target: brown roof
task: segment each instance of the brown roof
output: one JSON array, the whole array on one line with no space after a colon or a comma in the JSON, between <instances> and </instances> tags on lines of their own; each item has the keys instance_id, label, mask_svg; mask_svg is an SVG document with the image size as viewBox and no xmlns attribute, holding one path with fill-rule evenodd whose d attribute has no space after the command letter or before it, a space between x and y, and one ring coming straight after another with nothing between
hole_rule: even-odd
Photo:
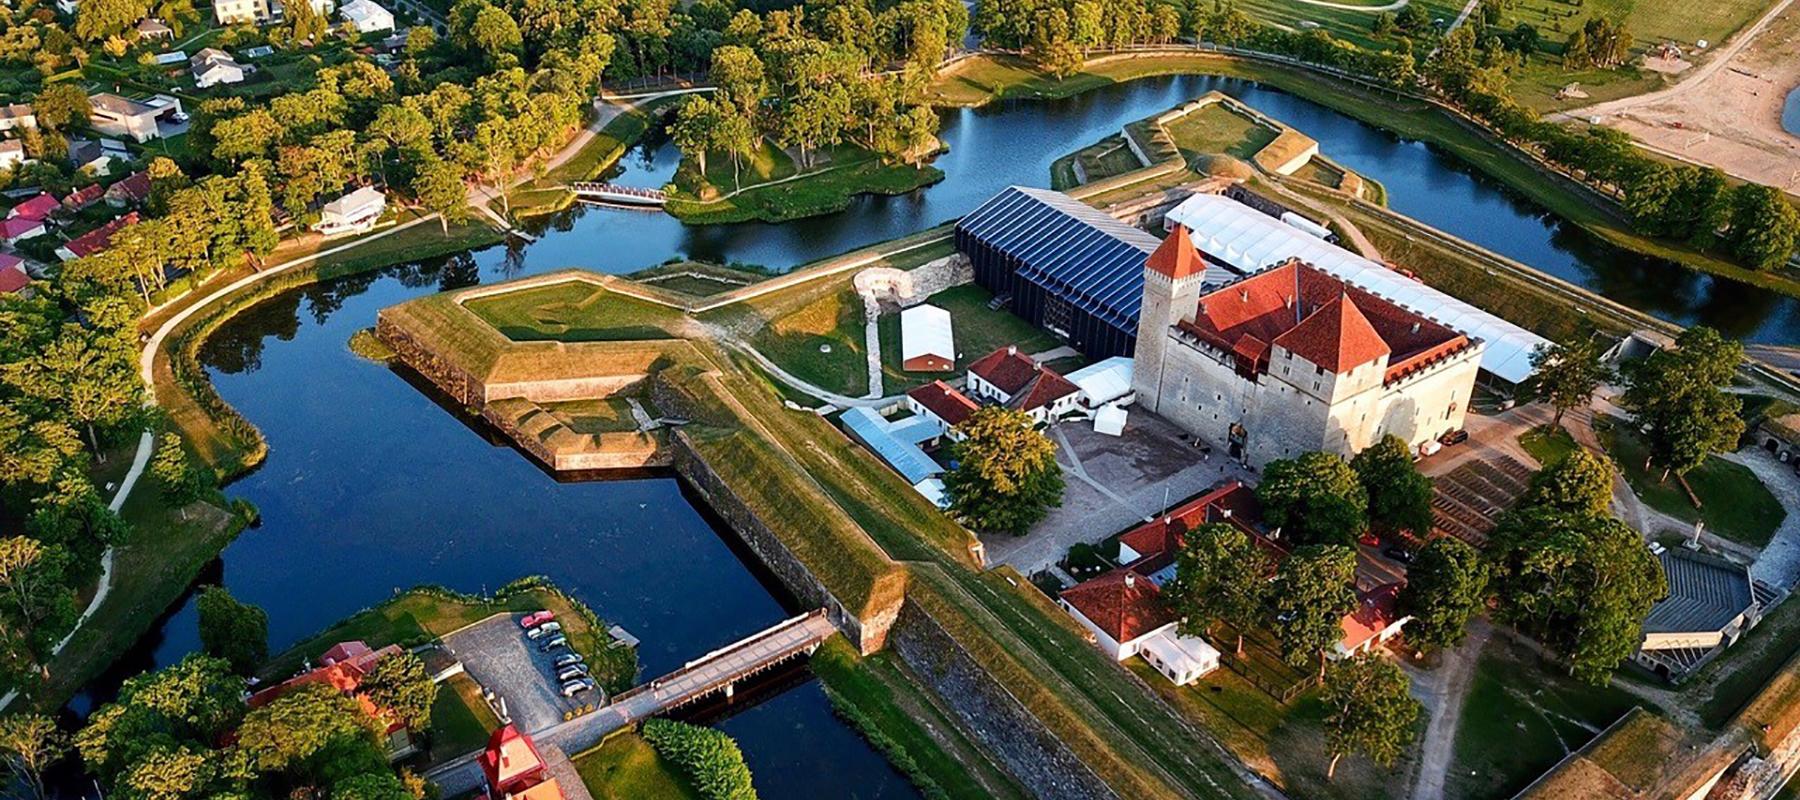
<instances>
[{"instance_id":1,"label":"brown roof","mask_svg":"<svg viewBox=\"0 0 1800 800\"><path fill-rule=\"evenodd\" d=\"M103 196L106 190L99 184L92 184L73 191L62 199L62 204L64 208L72 210L79 210L95 203Z\"/></svg>"},{"instance_id":2,"label":"brown roof","mask_svg":"<svg viewBox=\"0 0 1800 800\"><path fill-rule=\"evenodd\" d=\"M1340 642L1346 650L1352 650L1373 638L1398 619L1397 602L1398 592L1403 583L1395 582L1378 586L1366 592L1358 592L1358 609L1343 618L1341 625L1344 634Z\"/></svg>"},{"instance_id":3,"label":"brown roof","mask_svg":"<svg viewBox=\"0 0 1800 800\"><path fill-rule=\"evenodd\" d=\"M1390 363L1383 380L1393 380L1468 345L1468 337L1297 260L1291 260L1235 282L1201 297L1194 321L1181 323L1183 330L1223 350L1238 355L1240 369L1266 373L1271 345L1283 347L1319 366L1340 373L1387 354Z\"/></svg>"},{"instance_id":4,"label":"brown roof","mask_svg":"<svg viewBox=\"0 0 1800 800\"><path fill-rule=\"evenodd\" d=\"M108 222L100 227L67 242L64 247L76 257L85 257L104 250L110 243L112 236L120 230L139 221L137 212L132 212Z\"/></svg>"},{"instance_id":5,"label":"brown roof","mask_svg":"<svg viewBox=\"0 0 1800 800\"><path fill-rule=\"evenodd\" d=\"M1047 406L1062 398L1078 392L1079 388L1055 371L1038 364L1037 374L1031 381L1025 391L1017 395L1008 405L1013 408L1023 411L1030 411L1040 407Z\"/></svg>"},{"instance_id":6,"label":"brown roof","mask_svg":"<svg viewBox=\"0 0 1800 800\"><path fill-rule=\"evenodd\" d=\"M1019 352L1016 345L1008 345L998 349L970 364L967 371L980 377L1009 395L1018 394L1036 375L1039 365L1028 356Z\"/></svg>"},{"instance_id":7,"label":"brown roof","mask_svg":"<svg viewBox=\"0 0 1800 800\"><path fill-rule=\"evenodd\" d=\"M1126 568L1117 568L1063 591L1059 597L1117 642L1130 642L1175 620L1160 597L1160 591L1152 581Z\"/></svg>"},{"instance_id":8,"label":"brown roof","mask_svg":"<svg viewBox=\"0 0 1800 800\"><path fill-rule=\"evenodd\" d=\"M1178 279L1204 274L1206 269L1204 262L1194 245L1184 225L1177 225L1150 256L1147 262L1149 268L1173 279Z\"/></svg>"},{"instance_id":9,"label":"brown roof","mask_svg":"<svg viewBox=\"0 0 1800 800\"><path fill-rule=\"evenodd\" d=\"M1122 535L1120 542L1139 554L1139 559L1126 566L1145 574L1154 573L1171 563L1184 542L1184 534L1205 524L1216 522L1230 522L1278 559L1285 554L1285 550L1260 532L1261 508L1253 490L1237 481L1229 482L1176 507L1154 521L1142 524Z\"/></svg>"},{"instance_id":10,"label":"brown roof","mask_svg":"<svg viewBox=\"0 0 1800 800\"><path fill-rule=\"evenodd\" d=\"M931 382L908 391L907 395L951 426L959 425L980 408L975 402L956 389L941 381Z\"/></svg>"},{"instance_id":11,"label":"brown roof","mask_svg":"<svg viewBox=\"0 0 1800 800\"><path fill-rule=\"evenodd\" d=\"M142 202L148 198L151 190L151 180L146 171L139 171L115 183L106 190L106 195L109 199L114 198L122 199L133 202Z\"/></svg>"}]
</instances>

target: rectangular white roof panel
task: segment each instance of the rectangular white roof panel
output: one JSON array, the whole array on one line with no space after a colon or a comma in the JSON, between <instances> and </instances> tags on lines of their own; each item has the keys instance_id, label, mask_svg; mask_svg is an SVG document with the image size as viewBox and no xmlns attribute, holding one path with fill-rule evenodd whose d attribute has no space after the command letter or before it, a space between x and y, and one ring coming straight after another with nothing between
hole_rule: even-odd
<instances>
[{"instance_id":1,"label":"rectangular white roof panel","mask_svg":"<svg viewBox=\"0 0 1800 800\"><path fill-rule=\"evenodd\" d=\"M934 355L942 357L952 362L956 360L953 337L952 317L945 309L929 304L922 304L901 311L902 361L908 361L919 356Z\"/></svg>"}]
</instances>

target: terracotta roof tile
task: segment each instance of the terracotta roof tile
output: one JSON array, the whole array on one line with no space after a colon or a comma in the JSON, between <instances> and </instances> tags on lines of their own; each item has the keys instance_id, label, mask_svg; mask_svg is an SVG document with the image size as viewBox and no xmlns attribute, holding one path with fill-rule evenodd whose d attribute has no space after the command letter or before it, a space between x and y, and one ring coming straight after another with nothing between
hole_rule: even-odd
<instances>
[{"instance_id":1,"label":"terracotta roof tile","mask_svg":"<svg viewBox=\"0 0 1800 800\"><path fill-rule=\"evenodd\" d=\"M1175 620L1160 597L1160 591L1151 580L1125 568L1118 568L1063 591L1061 598L1116 641L1123 643L1136 639Z\"/></svg>"},{"instance_id":2,"label":"terracotta roof tile","mask_svg":"<svg viewBox=\"0 0 1800 800\"><path fill-rule=\"evenodd\" d=\"M1173 279L1179 279L1206 273L1206 265L1192 242L1185 225L1176 225L1147 260L1147 267Z\"/></svg>"},{"instance_id":3,"label":"terracotta roof tile","mask_svg":"<svg viewBox=\"0 0 1800 800\"><path fill-rule=\"evenodd\" d=\"M907 392L908 396L940 418L947 424L953 426L960 424L980 408L978 404L956 389L941 381L933 381L932 383L917 387Z\"/></svg>"},{"instance_id":4,"label":"terracotta roof tile","mask_svg":"<svg viewBox=\"0 0 1800 800\"><path fill-rule=\"evenodd\" d=\"M110 221L100 227L67 242L64 247L76 257L85 257L103 250L110 245L111 237L123 228L137 223L138 215L135 211Z\"/></svg>"},{"instance_id":5,"label":"terracotta roof tile","mask_svg":"<svg viewBox=\"0 0 1800 800\"><path fill-rule=\"evenodd\" d=\"M8 217L43 219L60 207L60 203L48 193L41 193L16 205L8 213Z\"/></svg>"},{"instance_id":6,"label":"terracotta roof tile","mask_svg":"<svg viewBox=\"0 0 1800 800\"><path fill-rule=\"evenodd\" d=\"M1153 573L1172 563L1186 533L1208 523L1227 521L1242 530L1254 541L1278 560L1287 553L1284 548L1261 533L1261 508L1252 489L1235 480L1223 485L1176 507L1163 516L1135 528L1122 535L1120 541L1139 555L1138 560L1126 565L1143 574Z\"/></svg>"},{"instance_id":7,"label":"terracotta roof tile","mask_svg":"<svg viewBox=\"0 0 1800 800\"><path fill-rule=\"evenodd\" d=\"M1366 592L1358 592L1358 609L1343 618L1341 625L1344 634L1340 644L1347 650L1352 650L1373 638L1398 619L1397 602L1398 592L1403 583L1395 582L1378 586Z\"/></svg>"},{"instance_id":8,"label":"terracotta roof tile","mask_svg":"<svg viewBox=\"0 0 1800 800\"><path fill-rule=\"evenodd\" d=\"M1274 340L1273 344L1288 349L1303 358L1334 373L1342 373L1390 354L1389 348L1355 304L1349 300L1347 294L1341 294Z\"/></svg>"},{"instance_id":9,"label":"terracotta roof tile","mask_svg":"<svg viewBox=\"0 0 1800 800\"><path fill-rule=\"evenodd\" d=\"M0 254L0 294L8 294L17 292L23 289L31 283L31 279L18 257L7 254Z\"/></svg>"},{"instance_id":10,"label":"terracotta roof tile","mask_svg":"<svg viewBox=\"0 0 1800 800\"><path fill-rule=\"evenodd\" d=\"M1037 364L1028 356L1018 351L1016 345L1009 345L998 349L970 364L967 370L1009 395L1017 394L1033 380L1037 372Z\"/></svg>"},{"instance_id":11,"label":"terracotta roof tile","mask_svg":"<svg viewBox=\"0 0 1800 800\"><path fill-rule=\"evenodd\" d=\"M1079 392L1079 388L1058 373L1038 364L1036 375L1022 393L1017 394L1009 406L1018 410L1027 412L1050 405L1060 399Z\"/></svg>"}]
</instances>

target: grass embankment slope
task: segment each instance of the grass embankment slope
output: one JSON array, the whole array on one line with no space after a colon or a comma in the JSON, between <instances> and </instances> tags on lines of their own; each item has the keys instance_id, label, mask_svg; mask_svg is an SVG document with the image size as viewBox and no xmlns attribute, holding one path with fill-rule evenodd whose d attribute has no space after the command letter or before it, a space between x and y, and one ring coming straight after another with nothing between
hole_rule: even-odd
<instances>
[{"instance_id":1,"label":"grass embankment slope","mask_svg":"<svg viewBox=\"0 0 1800 800\"><path fill-rule=\"evenodd\" d=\"M1159 75L1204 74L1251 80L1294 94L1405 138L1426 142L1450 153L1523 194L1550 211L1613 244L1643 254L1675 261L1699 270L1800 297L1800 279L1784 271L1764 272L1751 270L1679 243L1646 238L1634 232L1612 204L1545 170L1517 152L1434 105L1420 100L1381 95L1298 68L1199 52L1180 52L1095 59L1081 72L1061 81L1041 72L1022 59L1007 56L970 58L943 72L928 92L929 99L941 105L977 106L1002 98L1062 98L1118 82Z\"/></svg>"},{"instance_id":2,"label":"grass embankment slope","mask_svg":"<svg viewBox=\"0 0 1800 800\"><path fill-rule=\"evenodd\" d=\"M572 761L584 784L595 800L704 800L702 796L674 766L661 758L642 736L631 732L612 736L597 747L573 756Z\"/></svg>"},{"instance_id":3,"label":"grass embankment slope","mask_svg":"<svg viewBox=\"0 0 1800 800\"><path fill-rule=\"evenodd\" d=\"M810 166L801 167L788 153L766 142L749 159L741 159L735 176L730 158L718 152L709 156L704 177L695 163L685 161L674 179L676 190L665 207L669 214L691 224L715 224L753 221L780 222L844 210L860 194L898 195L941 181L945 174L935 167L888 161L871 151L847 143L809 154Z\"/></svg>"},{"instance_id":4,"label":"grass embankment slope","mask_svg":"<svg viewBox=\"0 0 1800 800\"><path fill-rule=\"evenodd\" d=\"M569 281L472 299L465 304L469 310L514 341L611 341L667 338L667 328L684 317L679 310L614 292L602 286L582 281Z\"/></svg>"},{"instance_id":5,"label":"grass embankment slope","mask_svg":"<svg viewBox=\"0 0 1800 800\"><path fill-rule=\"evenodd\" d=\"M565 187L568 183L601 179L651 127L654 115L674 101L657 100L625 109L608 122L573 156L556 167L510 191L509 196L513 218L519 219L551 213L565 208L574 201L574 195Z\"/></svg>"}]
</instances>

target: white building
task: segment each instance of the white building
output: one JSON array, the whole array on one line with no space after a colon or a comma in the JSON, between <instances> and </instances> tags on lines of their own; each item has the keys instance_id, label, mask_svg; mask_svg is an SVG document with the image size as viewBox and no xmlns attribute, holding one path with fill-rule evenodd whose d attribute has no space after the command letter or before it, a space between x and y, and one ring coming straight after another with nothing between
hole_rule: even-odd
<instances>
[{"instance_id":1,"label":"white building","mask_svg":"<svg viewBox=\"0 0 1800 800\"><path fill-rule=\"evenodd\" d=\"M26 155L21 141L14 139L0 140L0 169L8 169L15 168L25 163Z\"/></svg>"},{"instance_id":2,"label":"white building","mask_svg":"<svg viewBox=\"0 0 1800 800\"><path fill-rule=\"evenodd\" d=\"M0 105L0 131L5 131L17 129L33 129L37 127L34 108L30 104L20 103Z\"/></svg>"},{"instance_id":3,"label":"white building","mask_svg":"<svg viewBox=\"0 0 1800 800\"><path fill-rule=\"evenodd\" d=\"M1062 376L1009 345L993 352L972 363L967 370L964 391L971 398L980 402L1000 405L1024 412L1039 424L1045 424L1077 409L1078 388Z\"/></svg>"},{"instance_id":4,"label":"white building","mask_svg":"<svg viewBox=\"0 0 1800 800\"><path fill-rule=\"evenodd\" d=\"M395 26L395 21L391 12L371 0L351 0L340 8L339 13L343 20L352 24L359 33L367 33L392 30Z\"/></svg>"},{"instance_id":5,"label":"white building","mask_svg":"<svg viewBox=\"0 0 1800 800\"><path fill-rule=\"evenodd\" d=\"M145 101L130 99L112 93L102 92L90 96L90 122L97 131L108 136L127 136L140 143L161 136L159 122L182 112L180 101L170 95L159 94Z\"/></svg>"},{"instance_id":6,"label":"white building","mask_svg":"<svg viewBox=\"0 0 1800 800\"><path fill-rule=\"evenodd\" d=\"M927 371L942 372L954 370L956 357L951 315L945 309L929 304L921 304L901 311L902 369L911 372Z\"/></svg>"},{"instance_id":7,"label":"white building","mask_svg":"<svg viewBox=\"0 0 1800 800\"><path fill-rule=\"evenodd\" d=\"M1126 568L1119 568L1063 591L1058 598L1058 604L1092 635L1097 646L1114 660L1123 661L1137 655L1177 685L1186 685L1219 667L1220 653L1201 638L1182 636L1176 630L1178 623L1160 596L1160 589L1152 580Z\"/></svg>"},{"instance_id":8,"label":"white building","mask_svg":"<svg viewBox=\"0 0 1800 800\"><path fill-rule=\"evenodd\" d=\"M269 5L266 0L213 0L212 5L215 19L219 25L224 26L236 24L255 24L269 19L270 15Z\"/></svg>"},{"instance_id":9,"label":"white building","mask_svg":"<svg viewBox=\"0 0 1800 800\"><path fill-rule=\"evenodd\" d=\"M372 187L362 187L324 205L321 209L320 220L314 226L314 230L327 236L347 233L367 231L379 220L385 209L385 194Z\"/></svg>"},{"instance_id":10,"label":"white building","mask_svg":"<svg viewBox=\"0 0 1800 800\"><path fill-rule=\"evenodd\" d=\"M1092 411L1108 405L1128 405L1135 400L1133 389L1133 359L1121 356L1105 359L1077 370L1064 377L1079 389L1079 405L1083 408Z\"/></svg>"},{"instance_id":11,"label":"white building","mask_svg":"<svg viewBox=\"0 0 1800 800\"><path fill-rule=\"evenodd\" d=\"M209 88L216 85L241 83L245 78L245 69L230 54L216 48L205 48L194 55L189 61L190 71L198 88Z\"/></svg>"}]
</instances>

